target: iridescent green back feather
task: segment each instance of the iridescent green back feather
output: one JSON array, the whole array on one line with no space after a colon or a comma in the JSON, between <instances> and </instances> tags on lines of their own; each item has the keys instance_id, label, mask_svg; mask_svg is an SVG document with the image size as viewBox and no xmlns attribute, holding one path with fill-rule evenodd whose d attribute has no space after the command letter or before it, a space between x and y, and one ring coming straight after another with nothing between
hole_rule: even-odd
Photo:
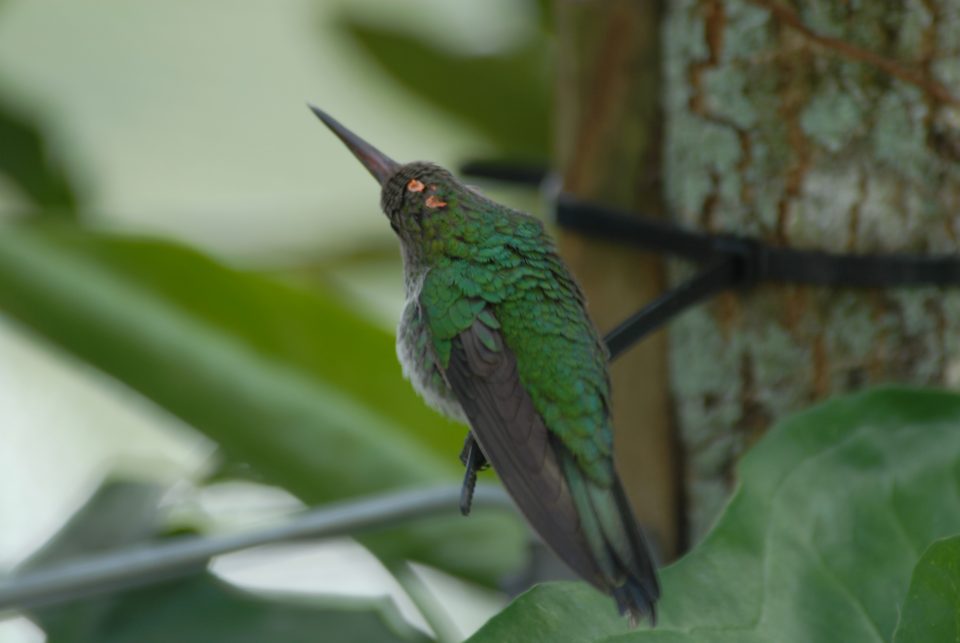
<instances>
[{"instance_id":1,"label":"iridescent green back feather","mask_svg":"<svg viewBox=\"0 0 960 643\"><path fill-rule=\"evenodd\" d=\"M596 330L585 313L582 293L556 253L555 248L540 222L530 216L502 207L466 189L441 195L447 211L446 216L424 218L419 223L421 261L429 268L419 298L432 332L433 350L444 369L449 361L451 340L479 318L488 329L499 330L517 359L521 380L548 427L574 455L580 467L594 482L606 487L612 483L612 432L609 415L609 384L606 372L606 357Z\"/></svg>"}]
</instances>

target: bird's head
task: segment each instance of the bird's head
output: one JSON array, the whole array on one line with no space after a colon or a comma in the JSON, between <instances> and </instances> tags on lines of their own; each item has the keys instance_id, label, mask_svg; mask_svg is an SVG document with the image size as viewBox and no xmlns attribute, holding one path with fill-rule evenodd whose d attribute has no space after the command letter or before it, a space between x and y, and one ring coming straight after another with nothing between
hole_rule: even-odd
<instances>
[{"instance_id":1,"label":"bird's head","mask_svg":"<svg viewBox=\"0 0 960 643\"><path fill-rule=\"evenodd\" d=\"M447 170L431 163L420 161L402 164L396 162L356 135L330 116L318 108L310 106L318 118L325 123L350 150L381 186L381 206L392 227L402 241L414 243L422 239L424 229L432 222L441 222L455 213L462 202L480 196L461 183Z\"/></svg>"}]
</instances>

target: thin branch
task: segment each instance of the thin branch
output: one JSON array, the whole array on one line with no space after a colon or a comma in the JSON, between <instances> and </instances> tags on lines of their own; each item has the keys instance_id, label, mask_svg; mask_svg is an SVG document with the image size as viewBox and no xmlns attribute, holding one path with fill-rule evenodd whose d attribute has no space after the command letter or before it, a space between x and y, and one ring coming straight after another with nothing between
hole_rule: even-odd
<instances>
[{"instance_id":1,"label":"thin branch","mask_svg":"<svg viewBox=\"0 0 960 643\"><path fill-rule=\"evenodd\" d=\"M208 537L188 537L101 555L97 555L75 562L58 565L52 568L27 572L0 583L0 612L11 609L21 610L63 603L119 590L153 584L204 570L210 558L240 550L284 541L350 535L367 530L383 528L435 514L459 515L460 486L444 486L385 494L354 501L334 504L307 511L283 524L241 533ZM482 486L477 488L478 503L513 510L513 505L503 490L497 487Z\"/></svg>"}]
</instances>

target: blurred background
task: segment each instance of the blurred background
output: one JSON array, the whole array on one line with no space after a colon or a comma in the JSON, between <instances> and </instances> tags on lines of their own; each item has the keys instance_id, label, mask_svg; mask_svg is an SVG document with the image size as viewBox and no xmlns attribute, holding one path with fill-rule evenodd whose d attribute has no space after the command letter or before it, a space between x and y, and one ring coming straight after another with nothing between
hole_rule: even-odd
<instances>
[{"instance_id":1,"label":"blurred background","mask_svg":"<svg viewBox=\"0 0 960 643\"><path fill-rule=\"evenodd\" d=\"M0 235L0 398L0 574L84 553L76 535L94 531L103 537L89 546L107 548L184 533L218 533L271 523L302 507L398 488L458 480L462 430L423 408L401 379L391 346L402 297L399 255L370 176L304 106L313 101L397 160L429 159L451 167L475 157L542 162L547 154L551 43L544 3L506 0L408 0L138 1L0 0L0 218L7 224ZM269 593L242 608L267 620L341 627L344 641L465 637L506 602L502 579L522 572L529 543L516 516L478 509L470 521L443 522L370 540L277 546L223 557L177 596L202 589L208 615L238 607L222 582ZM147 640L138 627L160 636L154 615L122 601L162 602L145 591L66 610L0 615L0 641ZM536 193L483 187L495 197L530 212L539 210Z\"/></svg>"}]
</instances>

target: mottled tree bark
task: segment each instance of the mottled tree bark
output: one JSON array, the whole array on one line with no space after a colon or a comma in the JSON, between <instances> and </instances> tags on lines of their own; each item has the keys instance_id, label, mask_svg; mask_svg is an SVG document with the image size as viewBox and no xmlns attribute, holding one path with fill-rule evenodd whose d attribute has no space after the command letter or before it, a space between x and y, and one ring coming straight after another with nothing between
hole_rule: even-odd
<instances>
[{"instance_id":1,"label":"mottled tree bark","mask_svg":"<svg viewBox=\"0 0 960 643\"><path fill-rule=\"evenodd\" d=\"M960 7L955 0L877 0L855 3L844 0L670 0L664 25L665 189L669 212L680 222L693 227L750 234L779 245L849 252L957 252L960 221ZM694 537L705 532L730 491L737 459L774 421L828 396L882 382L956 386L960 377L960 292L933 288L862 291L820 288L764 286L746 295L727 295L678 319L670 329L671 382L685 453L689 518Z\"/></svg>"},{"instance_id":2,"label":"mottled tree bark","mask_svg":"<svg viewBox=\"0 0 960 643\"><path fill-rule=\"evenodd\" d=\"M556 3L558 48L556 164L566 192L604 203L655 213L662 211L661 178L662 120L660 108L661 86L661 3L647 0L560 0ZM654 538L663 559L671 559L678 549L680 506L675 436L671 425L667 385L665 333L658 333L617 360L612 368L617 465L640 520ZM609 330L661 291L662 273L658 259L638 253L634 248L587 240L573 234L561 234L560 248L587 294L590 311L602 332Z\"/></svg>"}]
</instances>

